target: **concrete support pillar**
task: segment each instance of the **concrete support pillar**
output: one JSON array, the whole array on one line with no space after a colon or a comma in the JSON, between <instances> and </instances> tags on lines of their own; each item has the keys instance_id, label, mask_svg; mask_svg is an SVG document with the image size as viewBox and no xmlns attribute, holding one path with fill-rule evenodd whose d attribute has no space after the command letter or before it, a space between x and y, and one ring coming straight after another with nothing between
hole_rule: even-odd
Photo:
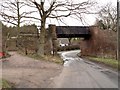
<instances>
[{"instance_id":1,"label":"concrete support pillar","mask_svg":"<svg viewBox=\"0 0 120 90\"><path fill-rule=\"evenodd\" d=\"M52 45L52 39L51 34L49 28L46 32L45 45L45 55L51 55Z\"/></svg>"},{"instance_id":2,"label":"concrete support pillar","mask_svg":"<svg viewBox=\"0 0 120 90\"><path fill-rule=\"evenodd\" d=\"M52 50L53 48L52 52L53 50L53 55L56 55L57 53L57 40L56 29L56 25L49 25L49 29L51 34L52 40Z\"/></svg>"}]
</instances>

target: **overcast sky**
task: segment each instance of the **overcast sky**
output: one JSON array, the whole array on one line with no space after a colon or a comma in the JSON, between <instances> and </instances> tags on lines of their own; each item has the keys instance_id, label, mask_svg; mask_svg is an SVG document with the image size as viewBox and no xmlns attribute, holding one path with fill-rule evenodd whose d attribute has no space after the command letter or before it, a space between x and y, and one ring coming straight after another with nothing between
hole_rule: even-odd
<instances>
[{"instance_id":1,"label":"overcast sky","mask_svg":"<svg viewBox=\"0 0 120 90\"><path fill-rule=\"evenodd\" d=\"M96 19L96 15L92 15L94 14L90 15L87 15L83 17L85 19L86 23L84 23L85 26L92 25L95 23ZM64 19L65 23L67 23L67 25L74 26L82 26L83 24L82 25L81 21L76 20L69 17ZM99 6L105 5L110 2L112 2L113 5L117 7L117 0L94 0L92 1L97 1ZM55 24L57 23L53 20L49 21L49 23ZM61 23L60 23L60 25L65 25ZM59 23L56 24L59 25Z\"/></svg>"},{"instance_id":2,"label":"overcast sky","mask_svg":"<svg viewBox=\"0 0 120 90\"><path fill-rule=\"evenodd\" d=\"M76 20L69 17L65 18L64 17L64 21L66 24L67 25L72 26L82 26L83 24L82 25L81 21ZM96 15L87 15L83 17L86 22L87 23L84 23L85 26L92 25L94 24L96 19ZM92 1L97 1L99 6L105 5L106 4L110 2L113 2L111 3L115 6L117 6L117 0L94 0ZM46 26L48 26L48 24L52 24L61 25L66 25L65 24L61 23L57 23L59 22L53 19L49 20L47 20L47 22ZM4 0L0 0L0 3L4 2ZM37 23L35 24L39 25L41 24ZM35 15L38 16L40 15ZM26 10L28 10L27 8ZM77 1L78 1L79 0L77 0ZM83 0L83 1L84 1L85 0Z\"/></svg>"}]
</instances>

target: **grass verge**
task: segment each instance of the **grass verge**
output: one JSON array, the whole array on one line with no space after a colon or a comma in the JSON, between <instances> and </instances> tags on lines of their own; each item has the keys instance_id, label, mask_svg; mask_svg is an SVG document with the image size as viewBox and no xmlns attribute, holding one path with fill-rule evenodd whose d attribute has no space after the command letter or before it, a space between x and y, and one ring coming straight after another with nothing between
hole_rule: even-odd
<instances>
[{"instance_id":1,"label":"grass verge","mask_svg":"<svg viewBox=\"0 0 120 90\"><path fill-rule=\"evenodd\" d=\"M8 88L11 90L12 87L13 89L13 85L11 83L4 79L2 79L1 81L0 79L0 84L1 88ZM5 90L6 89L4 89L4 90Z\"/></svg>"},{"instance_id":2,"label":"grass verge","mask_svg":"<svg viewBox=\"0 0 120 90\"><path fill-rule=\"evenodd\" d=\"M28 56L35 59L40 60L48 61L53 62L59 64L63 64L63 61L59 55L53 56L51 55L39 56L35 54L33 55L26 55Z\"/></svg>"},{"instance_id":3,"label":"grass verge","mask_svg":"<svg viewBox=\"0 0 120 90\"><path fill-rule=\"evenodd\" d=\"M30 57L31 58L33 58L37 60L40 60L52 62L59 64L61 64L62 66L63 62L63 61L59 55L54 55L56 56L50 55L40 56L36 54L30 54L26 55L22 52L20 52L18 51L19 54Z\"/></svg>"},{"instance_id":4,"label":"grass verge","mask_svg":"<svg viewBox=\"0 0 120 90\"><path fill-rule=\"evenodd\" d=\"M104 58L92 57L87 57L88 59L95 62L104 64L111 67L115 69L120 69L118 66L118 61L114 59Z\"/></svg>"}]
</instances>

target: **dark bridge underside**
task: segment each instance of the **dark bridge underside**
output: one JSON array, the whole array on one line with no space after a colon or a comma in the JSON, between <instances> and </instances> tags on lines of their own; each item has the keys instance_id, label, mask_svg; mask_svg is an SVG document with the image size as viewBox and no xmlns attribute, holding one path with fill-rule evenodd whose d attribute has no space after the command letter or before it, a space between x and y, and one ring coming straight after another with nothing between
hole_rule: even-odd
<instances>
[{"instance_id":1,"label":"dark bridge underside","mask_svg":"<svg viewBox=\"0 0 120 90\"><path fill-rule=\"evenodd\" d=\"M58 38L73 38L77 37L88 38L90 37L90 27L88 26L56 26L56 33Z\"/></svg>"},{"instance_id":2,"label":"dark bridge underside","mask_svg":"<svg viewBox=\"0 0 120 90\"><path fill-rule=\"evenodd\" d=\"M82 38L89 38L90 36L90 34L57 34L57 38L79 38L77 37Z\"/></svg>"}]
</instances>

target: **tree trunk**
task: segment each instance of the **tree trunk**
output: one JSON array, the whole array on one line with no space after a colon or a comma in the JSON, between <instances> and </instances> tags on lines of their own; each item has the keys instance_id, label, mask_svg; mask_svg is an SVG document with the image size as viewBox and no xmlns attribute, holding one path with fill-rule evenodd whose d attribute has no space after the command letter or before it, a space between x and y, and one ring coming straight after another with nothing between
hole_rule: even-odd
<instances>
[{"instance_id":1,"label":"tree trunk","mask_svg":"<svg viewBox=\"0 0 120 90\"><path fill-rule=\"evenodd\" d=\"M45 23L46 19L43 17L42 16L41 24L41 28L40 35L39 39L38 48L37 54L40 56L44 56L45 54L45 34L46 32L45 27Z\"/></svg>"},{"instance_id":2,"label":"tree trunk","mask_svg":"<svg viewBox=\"0 0 120 90\"><path fill-rule=\"evenodd\" d=\"M71 45L71 42L72 38L68 38L69 42L69 45Z\"/></svg>"},{"instance_id":3,"label":"tree trunk","mask_svg":"<svg viewBox=\"0 0 120 90\"><path fill-rule=\"evenodd\" d=\"M17 27L20 27L20 12L19 1L17 1L17 16L18 14L17 18L18 16Z\"/></svg>"}]
</instances>

